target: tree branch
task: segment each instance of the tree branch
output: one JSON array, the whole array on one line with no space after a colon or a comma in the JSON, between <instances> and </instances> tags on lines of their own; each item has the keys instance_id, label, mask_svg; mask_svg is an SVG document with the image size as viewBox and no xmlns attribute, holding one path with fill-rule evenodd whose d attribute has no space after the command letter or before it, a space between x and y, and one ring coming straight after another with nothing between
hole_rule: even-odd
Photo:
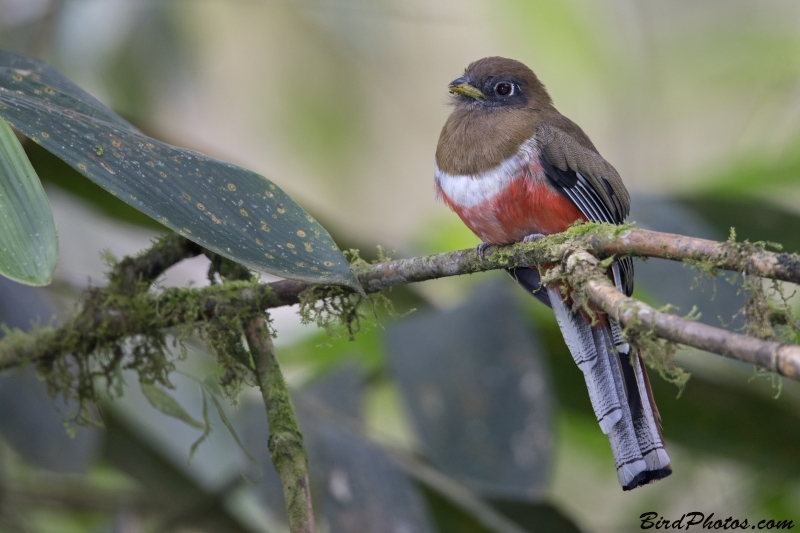
<instances>
[{"instance_id":1,"label":"tree branch","mask_svg":"<svg viewBox=\"0 0 800 533\"><path fill-rule=\"evenodd\" d=\"M286 503L290 533L314 533L314 518L311 499L307 459L302 436L297 424L288 389L280 369L266 318L254 319L245 329L245 336L254 362L256 376L266 408L269 431L268 447L271 453L274 467L280 478Z\"/></svg>"},{"instance_id":2,"label":"tree branch","mask_svg":"<svg viewBox=\"0 0 800 533\"><path fill-rule=\"evenodd\" d=\"M572 285L579 290L584 290L592 302L621 323L623 327L647 333L654 333L657 337L753 364L791 379L800 381L800 346L762 340L710 326L656 310L646 304L620 293L609 279L598 270L599 261L586 251L577 251L566 260L566 274Z\"/></svg>"},{"instance_id":3,"label":"tree branch","mask_svg":"<svg viewBox=\"0 0 800 533\"><path fill-rule=\"evenodd\" d=\"M165 236L154 242L150 249L138 256L126 257L116 265L108 276L109 280L109 286L114 287L120 294L133 295L139 288L140 283L148 286L171 267L185 259L191 258L203 253L203 248L195 243L173 233Z\"/></svg>"},{"instance_id":4,"label":"tree branch","mask_svg":"<svg viewBox=\"0 0 800 533\"><path fill-rule=\"evenodd\" d=\"M761 245L745 242L721 242L666 233L637 229L632 229L617 237L606 232L590 234L576 242L577 245L583 244L585 248L601 257L618 256L650 257L685 262L702 262L719 269L750 273L760 277L796 283L800 283L800 258L798 254L767 252Z\"/></svg>"},{"instance_id":5,"label":"tree branch","mask_svg":"<svg viewBox=\"0 0 800 533\"><path fill-rule=\"evenodd\" d=\"M768 252L760 246L748 243L717 242L683 236L602 224L586 224L537 241L493 248L484 258L472 249L374 264L359 263L352 266L367 293L375 293L394 286L451 276L475 273L495 269L557 263L577 250L587 250L600 258L624 255L661 258L703 265L706 270L726 269L778 280L800 283L800 255ZM120 299L105 289L95 289L87 299L81 312L58 328L43 328L27 334L15 331L0 340L0 370L31 361L44 364L75 352L88 353L96 346L137 335L144 335L156 328L169 328L211 319L232 309L251 312L298 303L302 292L310 287L307 283L284 279L275 283L236 282L195 289L168 289L159 294L139 293L128 301ZM725 342L738 343L748 339L748 352L719 348L719 343L704 341L702 335L719 335L719 329L698 331L699 324L693 324L695 334L682 336L678 342L761 365L797 379L795 348L783 349L774 353L775 345L740 335L734 338L727 336ZM137 265L114 270L124 272L127 280L151 279L167 268L171 263L198 252L175 236L173 246L184 247L184 252L167 253L163 250L141 256ZM657 312L652 309L660 324L672 315ZM664 327L664 333L671 332L688 330Z\"/></svg>"}]
</instances>

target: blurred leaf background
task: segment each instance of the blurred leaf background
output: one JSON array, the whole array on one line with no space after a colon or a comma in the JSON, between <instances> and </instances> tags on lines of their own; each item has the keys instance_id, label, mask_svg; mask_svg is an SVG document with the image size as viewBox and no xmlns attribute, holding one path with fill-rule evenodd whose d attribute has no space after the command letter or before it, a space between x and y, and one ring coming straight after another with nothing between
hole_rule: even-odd
<instances>
[{"instance_id":1,"label":"blurred leaf background","mask_svg":"<svg viewBox=\"0 0 800 533\"><path fill-rule=\"evenodd\" d=\"M735 225L738 237L783 243L787 252L800 250L800 4L786 0L674 0L485 0L428 2L392 0L196 0L0 0L0 47L44 59L149 135L245 166L275 181L328 229L343 247L355 246L368 258L378 244L403 257L473 246L478 242L451 212L433 199L432 160L439 131L448 113L446 86L470 61L488 55L512 56L530 65L545 82L559 110L579 123L621 174L634 197L632 219L647 228L722 240ZM514 288L507 276L496 273L407 286L391 293L400 310L417 309L401 321L381 316L381 325L352 341L327 339L287 309L276 311L279 354L297 396L298 412L308 442L317 510L324 532L496 532L484 511L511 521L524 531L638 531L638 515L652 510L671 518L695 511L752 520L800 518L800 385L784 381L778 397L770 379L756 378L752 367L689 350L678 357L693 376L683 394L656 376L652 378L675 473L658 484L624 494L617 485L607 442L593 419L582 377L570 359L550 312ZM203 432L152 409L136 383L129 383L124 399L102 408L105 428L79 428L71 438L61 424L71 406L54 403L30 370L0 376L0 532L282 531L282 498L267 456L263 405L247 391L222 419L213 408L208 415L214 430L189 464L189 447ZM121 256L143 249L163 228L98 188L32 143L24 145L47 190L59 232L60 259L52 287L37 290L0 280L0 321L20 328L64 316L88 283L103 284L101 249ZM742 297L723 278L694 287L692 270L656 260L637 263L637 295L652 303L675 303L685 314L696 303L709 324L731 323ZM204 419L199 381L218 370L198 342L181 368L171 394L196 421ZM204 259L195 259L170 270L162 285L206 284ZM228 420L264 470L252 466L224 426ZM480 506L457 498L451 486L467 487Z\"/></svg>"}]
</instances>

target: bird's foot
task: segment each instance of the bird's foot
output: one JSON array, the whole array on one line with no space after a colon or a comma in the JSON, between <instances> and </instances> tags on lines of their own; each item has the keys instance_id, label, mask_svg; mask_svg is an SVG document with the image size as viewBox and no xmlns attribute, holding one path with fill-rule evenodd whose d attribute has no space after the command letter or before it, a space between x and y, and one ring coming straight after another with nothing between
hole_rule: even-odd
<instances>
[{"instance_id":1,"label":"bird's foot","mask_svg":"<svg viewBox=\"0 0 800 533\"><path fill-rule=\"evenodd\" d=\"M522 241L524 243L529 243L540 239L546 237L546 235L539 233L536 233L525 236Z\"/></svg>"},{"instance_id":2,"label":"bird's foot","mask_svg":"<svg viewBox=\"0 0 800 533\"><path fill-rule=\"evenodd\" d=\"M494 246L494 244L482 242L478 246L477 244L476 250L480 259L485 261L488 249Z\"/></svg>"}]
</instances>

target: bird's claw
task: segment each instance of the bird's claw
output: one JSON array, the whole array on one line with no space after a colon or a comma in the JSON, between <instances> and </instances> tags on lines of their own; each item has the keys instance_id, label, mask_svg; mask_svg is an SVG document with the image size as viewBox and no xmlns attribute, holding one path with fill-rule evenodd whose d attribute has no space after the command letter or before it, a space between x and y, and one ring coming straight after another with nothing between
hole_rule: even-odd
<instances>
[{"instance_id":1,"label":"bird's claw","mask_svg":"<svg viewBox=\"0 0 800 533\"><path fill-rule=\"evenodd\" d=\"M525 243L529 243L540 239L546 237L546 235L539 233L534 233L536 234L531 234L524 237L522 242Z\"/></svg>"},{"instance_id":2,"label":"bird's claw","mask_svg":"<svg viewBox=\"0 0 800 533\"><path fill-rule=\"evenodd\" d=\"M481 242L483 243L478 244L476 248L478 255L481 260L485 260L486 258L486 254L487 250L494 245L490 243Z\"/></svg>"}]
</instances>

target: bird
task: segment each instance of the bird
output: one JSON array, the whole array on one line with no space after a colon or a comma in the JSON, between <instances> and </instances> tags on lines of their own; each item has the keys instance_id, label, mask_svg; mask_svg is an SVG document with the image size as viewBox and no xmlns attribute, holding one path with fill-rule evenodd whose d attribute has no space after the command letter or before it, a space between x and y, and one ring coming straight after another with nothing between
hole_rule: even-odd
<instances>
[{"instance_id":1,"label":"bird","mask_svg":"<svg viewBox=\"0 0 800 533\"><path fill-rule=\"evenodd\" d=\"M605 160L584 131L555 108L546 88L530 68L516 60L500 57L487 57L470 63L462 76L449 83L453 109L441 131L435 155L434 170L436 194L482 242L477 249L484 254L487 246L532 240L564 231L574 224L585 221L623 224L630 211L630 196L615 168ZM608 437L620 486L627 491L669 476L672 471L661 430L660 418L641 356L624 338L619 324L609 316L573 308L569 287L543 286L538 268L511 268L507 270L523 288L552 309L569 351L585 378L591 404L602 431ZM618 290L630 297L633 290L633 266L631 258L617 258L608 270Z\"/></svg>"}]
</instances>

